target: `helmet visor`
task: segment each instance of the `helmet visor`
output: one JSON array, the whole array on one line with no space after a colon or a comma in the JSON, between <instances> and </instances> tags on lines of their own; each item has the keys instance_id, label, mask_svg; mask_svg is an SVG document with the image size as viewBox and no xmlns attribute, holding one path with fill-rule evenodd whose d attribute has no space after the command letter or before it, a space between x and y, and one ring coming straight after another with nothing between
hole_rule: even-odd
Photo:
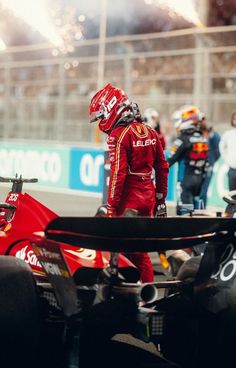
<instances>
[{"instance_id":1,"label":"helmet visor","mask_svg":"<svg viewBox=\"0 0 236 368\"><path fill-rule=\"evenodd\" d=\"M104 112L102 111L98 111L100 112L94 112L90 114L90 123L92 123L96 122L100 123L100 122L104 117Z\"/></svg>"}]
</instances>

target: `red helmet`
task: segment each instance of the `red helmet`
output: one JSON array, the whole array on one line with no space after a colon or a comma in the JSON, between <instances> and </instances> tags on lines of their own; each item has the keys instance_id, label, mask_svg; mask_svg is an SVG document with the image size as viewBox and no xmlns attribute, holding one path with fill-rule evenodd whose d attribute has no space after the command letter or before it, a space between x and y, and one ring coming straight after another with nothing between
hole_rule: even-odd
<instances>
[{"instance_id":1,"label":"red helmet","mask_svg":"<svg viewBox=\"0 0 236 368\"><path fill-rule=\"evenodd\" d=\"M99 129L104 132L109 134L114 126L115 124L125 111L127 111L130 104L128 97L122 90L112 86L111 84L107 84L106 86L95 94L90 103L89 113L90 117L90 123L97 121L99 122Z\"/></svg>"}]
</instances>

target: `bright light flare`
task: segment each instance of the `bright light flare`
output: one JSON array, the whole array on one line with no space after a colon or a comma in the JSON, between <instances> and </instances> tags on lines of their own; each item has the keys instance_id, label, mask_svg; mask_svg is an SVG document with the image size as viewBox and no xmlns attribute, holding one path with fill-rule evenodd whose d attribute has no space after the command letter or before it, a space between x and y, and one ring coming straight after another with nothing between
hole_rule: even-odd
<instances>
[{"instance_id":1,"label":"bright light flare","mask_svg":"<svg viewBox=\"0 0 236 368\"><path fill-rule=\"evenodd\" d=\"M20 18L24 21L31 26L36 29L54 45L57 46L61 46L63 43L63 41L53 25L49 15L47 4L47 0L0 0L4 7L12 11L14 15Z\"/></svg>"},{"instance_id":2,"label":"bright light flare","mask_svg":"<svg viewBox=\"0 0 236 368\"><path fill-rule=\"evenodd\" d=\"M154 4L159 7L172 10L178 15L183 17L183 18L199 27L202 27L203 25L200 19L195 7L194 0L143 0L148 4Z\"/></svg>"}]
</instances>

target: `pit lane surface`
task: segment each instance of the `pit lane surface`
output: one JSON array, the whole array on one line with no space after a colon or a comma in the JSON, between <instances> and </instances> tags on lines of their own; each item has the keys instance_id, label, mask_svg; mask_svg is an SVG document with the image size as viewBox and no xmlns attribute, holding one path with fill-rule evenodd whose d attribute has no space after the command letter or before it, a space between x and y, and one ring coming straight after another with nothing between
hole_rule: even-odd
<instances>
[{"instance_id":1,"label":"pit lane surface","mask_svg":"<svg viewBox=\"0 0 236 368\"><path fill-rule=\"evenodd\" d=\"M50 191L41 189L39 190L36 188L38 184L30 185L24 184L23 191L28 193L47 207L61 216L94 216L98 207L102 204L102 198L91 195L81 195L73 191L61 191L55 190L54 192L51 188ZM3 203L10 188L10 185L2 184L0 191L1 195L0 200ZM175 215L175 209L173 205L168 205L168 215Z\"/></svg>"}]
</instances>

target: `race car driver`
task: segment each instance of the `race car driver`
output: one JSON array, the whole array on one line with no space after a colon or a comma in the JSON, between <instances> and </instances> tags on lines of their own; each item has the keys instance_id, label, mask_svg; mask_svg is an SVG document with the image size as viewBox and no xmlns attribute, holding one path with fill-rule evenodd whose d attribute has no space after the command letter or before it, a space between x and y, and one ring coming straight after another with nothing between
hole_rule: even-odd
<instances>
[{"instance_id":1,"label":"race car driver","mask_svg":"<svg viewBox=\"0 0 236 368\"><path fill-rule=\"evenodd\" d=\"M201 126L203 114L200 111L196 106L186 105L181 110L179 114L179 118L175 123L175 127L179 133L171 148L171 154L167 161L171 167L174 163L178 162L183 164L183 168L181 171L181 202L184 204L193 204L194 206L195 197L199 195L205 175L208 162L208 150L209 150L207 138L201 133Z\"/></svg>"},{"instance_id":2,"label":"race car driver","mask_svg":"<svg viewBox=\"0 0 236 368\"><path fill-rule=\"evenodd\" d=\"M165 199L167 194L167 179L169 167L164 155L163 150L156 131L142 122L142 118L137 104L130 102L127 95L120 89L109 84L95 94L90 103L90 122L98 121L99 129L108 135L108 146L110 162L110 179L108 188L107 211L107 215L111 217L120 216L154 216L156 212L164 217L166 213ZM151 261L147 253L134 253L131 255L127 255L140 271L141 278L142 282L149 282L153 281L153 271ZM155 186L151 177L153 168L155 171Z\"/></svg>"}]
</instances>

